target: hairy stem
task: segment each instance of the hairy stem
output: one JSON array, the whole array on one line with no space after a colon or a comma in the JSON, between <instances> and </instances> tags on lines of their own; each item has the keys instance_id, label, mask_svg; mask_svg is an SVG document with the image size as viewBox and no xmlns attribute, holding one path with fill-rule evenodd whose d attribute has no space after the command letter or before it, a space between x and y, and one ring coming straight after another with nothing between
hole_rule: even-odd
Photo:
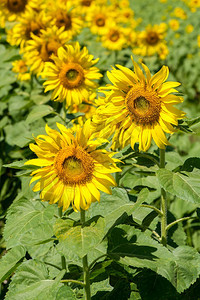
<instances>
[{"instance_id":1,"label":"hairy stem","mask_svg":"<svg viewBox=\"0 0 200 300\"><path fill-rule=\"evenodd\" d=\"M84 281L85 295L85 300L91 300L90 282L90 277L89 273L88 260L87 255L85 255L82 260L83 264ZM80 219L82 228L84 227L85 219L85 210L81 209L80 214Z\"/></svg>"},{"instance_id":2,"label":"hairy stem","mask_svg":"<svg viewBox=\"0 0 200 300\"><path fill-rule=\"evenodd\" d=\"M161 242L165 247L167 243L167 204L166 193L164 189L162 187L161 189L161 210L162 214L161 221ZM165 168L165 149L160 149L160 168Z\"/></svg>"},{"instance_id":3,"label":"hairy stem","mask_svg":"<svg viewBox=\"0 0 200 300\"><path fill-rule=\"evenodd\" d=\"M66 261L64 256L61 256L61 259L62 269L65 269L66 271ZM58 214L61 219L62 216L62 207L59 207L58 210Z\"/></svg>"}]
</instances>

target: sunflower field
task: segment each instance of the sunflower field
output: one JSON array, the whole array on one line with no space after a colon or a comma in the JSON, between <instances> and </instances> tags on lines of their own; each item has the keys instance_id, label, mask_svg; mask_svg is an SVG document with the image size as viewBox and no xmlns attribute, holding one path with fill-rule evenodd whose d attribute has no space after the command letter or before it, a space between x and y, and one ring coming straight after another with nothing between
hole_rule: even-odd
<instances>
[{"instance_id":1,"label":"sunflower field","mask_svg":"<svg viewBox=\"0 0 200 300\"><path fill-rule=\"evenodd\" d=\"M200 47L200 0L0 0L0 169L0 299L11 300L177 300L200 300Z\"/></svg>"}]
</instances>

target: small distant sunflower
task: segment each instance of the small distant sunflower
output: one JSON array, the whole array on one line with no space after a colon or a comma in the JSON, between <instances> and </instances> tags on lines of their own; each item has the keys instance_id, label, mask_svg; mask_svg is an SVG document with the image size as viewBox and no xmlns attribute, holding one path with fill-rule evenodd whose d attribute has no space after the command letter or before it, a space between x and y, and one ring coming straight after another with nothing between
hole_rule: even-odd
<instances>
[{"instance_id":1,"label":"small distant sunflower","mask_svg":"<svg viewBox=\"0 0 200 300\"><path fill-rule=\"evenodd\" d=\"M87 121L83 128L76 127L76 134L75 138L64 125L57 123L60 132L52 129L46 125L46 131L47 135L39 135L35 140L36 144L30 144L30 148L39 157L25 162L26 165L32 165L41 167L31 173L32 177L30 184L37 181L33 189L34 193L40 191L40 197L42 201L49 201L50 204L57 203L59 207L63 207L63 212L71 205L75 211L82 209L87 210L90 206L92 202L100 201L100 190L106 193L111 194L110 186L115 186L116 182L110 173L122 171L116 165L117 159L113 158L114 153L101 149L96 149L106 141L101 139L91 140L90 121Z\"/></svg>"},{"instance_id":2,"label":"small distant sunflower","mask_svg":"<svg viewBox=\"0 0 200 300\"><path fill-rule=\"evenodd\" d=\"M31 34L32 40L27 41L26 45L27 46L22 49L22 53L24 53L24 58L26 62L27 65L30 66L30 71L37 74L39 76L44 69L44 66L45 62L51 61L52 54L57 55L57 51L59 47L63 46L65 43L69 41L69 37L66 31L65 32L63 27L59 29L55 26L51 27L44 30L42 28L40 36L38 36Z\"/></svg>"},{"instance_id":3,"label":"small distant sunflower","mask_svg":"<svg viewBox=\"0 0 200 300\"><path fill-rule=\"evenodd\" d=\"M169 22L169 26L173 31L177 31L178 30L180 25L178 20L174 19L171 19Z\"/></svg>"},{"instance_id":4,"label":"small distant sunflower","mask_svg":"<svg viewBox=\"0 0 200 300\"><path fill-rule=\"evenodd\" d=\"M36 9L39 7L40 7L41 0L1 0L0 3L0 27L5 27L5 22L7 21L12 22L18 19L22 14L26 12L30 9Z\"/></svg>"},{"instance_id":5,"label":"small distant sunflower","mask_svg":"<svg viewBox=\"0 0 200 300\"><path fill-rule=\"evenodd\" d=\"M93 56L89 54L87 48L85 47L80 51L80 45L77 41L76 43L71 45L67 45L58 49L58 56L52 56L52 62L45 63L45 69L42 75L48 79L44 84L46 86L45 91L53 90L52 96L52 100L64 102L62 101L66 100L66 107L67 107L73 104L80 104L84 99L88 99L90 94L98 85L93 80L101 78L102 76L99 72L98 68L93 66L97 63L98 59L93 60Z\"/></svg>"},{"instance_id":6,"label":"small distant sunflower","mask_svg":"<svg viewBox=\"0 0 200 300\"><path fill-rule=\"evenodd\" d=\"M191 0L188 2L187 0L186 2L190 8L190 9L192 12L196 12L197 8L200 8L200 0Z\"/></svg>"},{"instance_id":7,"label":"small distant sunflower","mask_svg":"<svg viewBox=\"0 0 200 300\"><path fill-rule=\"evenodd\" d=\"M12 45L19 45L23 48L27 40L33 39L31 33L39 37L41 33L41 29L45 29L49 24L50 26L50 18L46 17L43 11L38 13L38 12L32 9L31 9L28 11L19 18L19 23L18 23L11 29L7 31L7 41Z\"/></svg>"},{"instance_id":8,"label":"small distant sunflower","mask_svg":"<svg viewBox=\"0 0 200 300\"><path fill-rule=\"evenodd\" d=\"M137 40L137 44L135 48L133 48L133 53L137 55L146 56L151 56L156 54L160 55L161 47L162 49L162 53L164 46L167 50L166 42L164 39L166 32L167 27L165 23L163 23L159 25L153 25L155 26L148 25L145 31L138 33Z\"/></svg>"},{"instance_id":9,"label":"small distant sunflower","mask_svg":"<svg viewBox=\"0 0 200 300\"><path fill-rule=\"evenodd\" d=\"M114 134L113 141L113 149L117 147L124 147L130 143L133 150L135 143L139 142L139 150L146 151L150 147L152 138L160 149L164 149L169 143L164 132L172 134L176 130L172 125L178 126L178 120L183 118L185 113L175 108L173 105L182 102L182 98L173 94L178 91L174 88L181 84L177 82L165 82L169 73L168 67L163 66L161 70L152 77L147 66L142 64L146 74L146 78L137 64L133 60L134 68L134 72L127 68L117 64L118 70L114 68L111 72L108 72L108 77L113 84L101 89L106 91L104 101L100 98L100 105L97 109L96 114L93 118L93 125L99 137L107 137Z\"/></svg>"},{"instance_id":10,"label":"small distant sunflower","mask_svg":"<svg viewBox=\"0 0 200 300\"><path fill-rule=\"evenodd\" d=\"M105 34L102 35L101 40L104 47L110 50L120 50L124 47L126 46L128 38L127 40L126 36L127 36L131 33L129 29L128 28L124 28L111 23L107 28Z\"/></svg>"},{"instance_id":11,"label":"small distant sunflower","mask_svg":"<svg viewBox=\"0 0 200 300\"><path fill-rule=\"evenodd\" d=\"M25 81L30 80L31 74L30 76L30 72L28 72L28 69L26 64L24 60L20 59L22 60L17 60L12 62L13 67L12 70L15 73L19 73L15 76L17 76L17 79L21 81Z\"/></svg>"},{"instance_id":12,"label":"small distant sunflower","mask_svg":"<svg viewBox=\"0 0 200 300\"><path fill-rule=\"evenodd\" d=\"M183 20L187 19L187 15L185 11L180 7L176 7L173 12L173 14L174 16Z\"/></svg>"},{"instance_id":13,"label":"small distant sunflower","mask_svg":"<svg viewBox=\"0 0 200 300\"><path fill-rule=\"evenodd\" d=\"M47 11L47 15L51 17L52 19L52 24L58 27L59 28L64 27L64 30L67 31L68 35L69 35L70 39L74 36L80 33L81 30L83 26L83 22L80 16L80 8L75 6L73 6L73 2L72 1L68 1L65 3L52 1L52 5L50 5L48 10Z\"/></svg>"}]
</instances>

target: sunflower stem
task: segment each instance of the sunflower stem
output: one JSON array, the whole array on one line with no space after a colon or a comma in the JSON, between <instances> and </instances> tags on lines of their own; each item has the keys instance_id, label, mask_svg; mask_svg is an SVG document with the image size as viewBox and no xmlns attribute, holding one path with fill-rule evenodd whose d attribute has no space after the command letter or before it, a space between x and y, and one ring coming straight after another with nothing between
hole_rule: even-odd
<instances>
[{"instance_id":1,"label":"sunflower stem","mask_svg":"<svg viewBox=\"0 0 200 300\"><path fill-rule=\"evenodd\" d=\"M161 190L161 210L162 214L161 219L161 242L165 247L167 244L167 204L166 193L164 189L162 187ZM165 149L160 149L160 168L165 168Z\"/></svg>"},{"instance_id":2,"label":"sunflower stem","mask_svg":"<svg viewBox=\"0 0 200 300\"><path fill-rule=\"evenodd\" d=\"M91 300L90 282L90 277L89 273L88 260L87 255L85 255L82 260L83 264L84 281L85 296L85 300ZM82 228L84 227L85 221L85 210L81 209L80 212L80 219Z\"/></svg>"},{"instance_id":3,"label":"sunflower stem","mask_svg":"<svg viewBox=\"0 0 200 300\"><path fill-rule=\"evenodd\" d=\"M61 256L61 261L62 269L65 269L66 271L66 261L64 256ZM58 214L61 219L62 216L62 207L58 207Z\"/></svg>"}]
</instances>

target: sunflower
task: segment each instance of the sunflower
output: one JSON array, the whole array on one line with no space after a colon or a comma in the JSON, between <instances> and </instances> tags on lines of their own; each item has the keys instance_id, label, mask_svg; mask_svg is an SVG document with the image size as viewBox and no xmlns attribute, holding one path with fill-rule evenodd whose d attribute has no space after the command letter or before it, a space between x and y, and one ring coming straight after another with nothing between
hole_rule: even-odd
<instances>
[{"instance_id":1,"label":"sunflower","mask_svg":"<svg viewBox=\"0 0 200 300\"><path fill-rule=\"evenodd\" d=\"M183 20L187 19L187 15L185 11L180 7L176 7L173 12L173 14L174 16Z\"/></svg>"},{"instance_id":2,"label":"sunflower","mask_svg":"<svg viewBox=\"0 0 200 300\"><path fill-rule=\"evenodd\" d=\"M52 24L58 27L59 28L64 27L64 29L68 34L71 39L75 35L79 34L83 26L83 21L81 20L80 13L80 7L77 7L73 6L73 2L72 1L68 1L65 3L52 1L50 0L49 3L53 5L48 5L49 9L47 9L47 15L51 17L52 21Z\"/></svg>"},{"instance_id":3,"label":"sunflower","mask_svg":"<svg viewBox=\"0 0 200 300\"><path fill-rule=\"evenodd\" d=\"M174 19L171 19L169 22L169 26L173 31L177 31L178 30L180 25L178 20Z\"/></svg>"},{"instance_id":4,"label":"sunflower","mask_svg":"<svg viewBox=\"0 0 200 300\"><path fill-rule=\"evenodd\" d=\"M41 33L41 29L45 29L50 23L50 18L46 17L43 11L42 12L38 12L32 9L30 9L30 10L23 14L19 19L19 23L17 23L14 27L7 31L7 41L12 45L19 45L23 48L27 40L33 39L31 33L39 37Z\"/></svg>"},{"instance_id":5,"label":"sunflower","mask_svg":"<svg viewBox=\"0 0 200 300\"><path fill-rule=\"evenodd\" d=\"M29 72L28 71L27 65L26 65L25 61L21 59L22 60L17 60L12 62L13 67L12 70L15 73L19 73L16 76L18 80L23 81L30 80L31 76Z\"/></svg>"},{"instance_id":6,"label":"sunflower","mask_svg":"<svg viewBox=\"0 0 200 300\"><path fill-rule=\"evenodd\" d=\"M38 181L33 188L34 193L40 191L40 197L42 201L49 201L50 204L57 203L59 207L63 207L63 212L71 205L75 211L82 209L86 210L90 207L91 203L100 200L100 190L111 195L110 185L115 187L116 183L110 173L122 171L116 165L117 159L113 158L114 153L101 149L96 149L106 141L101 139L91 140L90 122L88 119L83 128L76 127L77 131L74 137L65 126L57 123L60 132L52 129L46 125L46 131L47 135L39 135L35 140L36 144L30 144L30 148L39 157L25 162L26 165L32 165L42 167L32 172L33 177L30 183Z\"/></svg>"},{"instance_id":7,"label":"sunflower","mask_svg":"<svg viewBox=\"0 0 200 300\"><path fill-rule=\"evenodd\" d=\"M45 69L42 75L48 79L44 84L46 86L45 91L53 90L51 99L57 101L63 102L66 98L66 107L67 107L73 104L80 104L84 99L88 99L91 92L97 87L97 83L92 80L98 79L103 76L99 72L99 68L92 66L97 63L98 59L93 60L93 56L89 54L87 48L85 47L80 51L80 44L77 42L71 45L67 45L58 49L58 57L53 55L52 56L52 62L45 63Z\"/></svg>"},{"instance_id":8,"label":"sunflower","mask_svg":"<svg viewBox=\"0 0 200 300\"><path fill-rule=\"evenodd\" d=\"M26 12L30 9L36 9L41 6L40 5L42 1L43 0L1 0L0 3L0 27L5 27L5 22L7 21L12 22L18 19L22 14Z\"/></svg>"},{"instance_id":9,"label":"sunflower","mask_svg":"<svg viewBox=\"0 0 200 300\"><path fill-rule=\"evenodd\" d=\"M102 35L101 40L104 47L110 50L120 50L126 46L127 44L127 40L126 36L128 37L131 32L129 28L124 28L115 24L111 23L109 24L111 25L107 26L105 34Z\"/></svg>"},{"instance_id":10,"label":"sunflower","mask_svg":"<svg viewBox=\"0 0 200 300\"><path fill-rule=\"evenodd\" d=\"M106 96L104 100L100 99L101 103L93 119L93 125L97 133L100 131L100 137L108 137L114 133L113 142L113 148L126 146L130 143L133 150L135 143L139 142L139 150L146 151L150 147L152 138L153 138L157 146L163 150L169 143L164 132L171 134L176 131L173 125L178 126L178 119L182 119L185 113L173 107L173 105L182 102L182 98L171 93L178 92L174 88L181 84L177 82L165 82L168 76L169 71L167 66L163 66L159 72L152 77L147 66L142 64L146 74L146 78L137 64L133 61L134 67L134 72L127 68L117 64L118 69L114 69L108 73L108 77L113 84L103 88Z\"/></svg>"},{"instance_id":11,"label":"sunflower","mask_svg":"<svg viewBox=\"0 0 200 300\"><path fill-rule=\"evenodd\" d=\"M51 61L51 58L52 54L57 55L57 51L59 47L63 46L69 39L68 33L64 31L64 27L59 29L55 26L51 27L44 30L42 28L40 36L37 36L33 34L31 34L32 40L27 41L26 46L20 51L24 54L24 58L25 60L27 65L30 66L30 71L37 74L37 76L41 75L41 73L44 69L45 62L50 61Z\"/></svg>"},{"instance_id":12,"label":"sunflower","mask_svg":"<svg viewBox=\"0 0 200 300\"><path fill-rule=\"evenodd\" d=\"M166 45L166 41L164 39L166 32L167 27L165 23L161 23L160 25L155 25L153 26L149 25L147 26L145 31L138 33L137 39L137 43L135 48L133 48L133 53L137 55L147 56L151 56L156 54L156 53L160 56L161 51L163 54L163 48L167 49L166 50L165 53L168 54L168 50Z\"/></svg>"}]
</instances>

